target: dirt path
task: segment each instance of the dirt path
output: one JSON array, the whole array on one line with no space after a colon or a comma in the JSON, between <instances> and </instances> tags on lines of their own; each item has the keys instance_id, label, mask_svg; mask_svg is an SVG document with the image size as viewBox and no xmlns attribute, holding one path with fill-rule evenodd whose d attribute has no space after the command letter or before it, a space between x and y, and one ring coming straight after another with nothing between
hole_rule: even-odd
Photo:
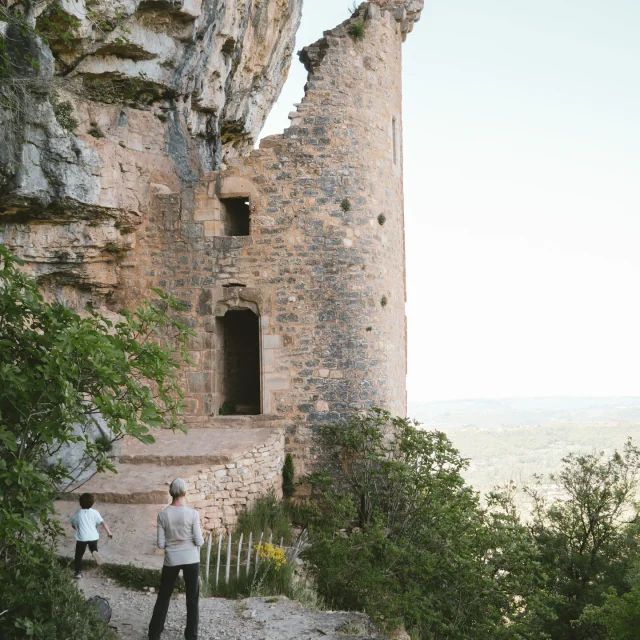
<instances>
[{"instance_id":1,"label":"dirt path","mask_svg":"<svg viewBox=\"0 0 640 640\"><path fill-rule=\"evenodd\" d=\"M349 638L364 640L382 639L366 616L361 614L341 612L313 611L304 608L299 604L284 597L268 598L252 598L239 601L203 597L200 601L200 617L199 640L320 640L345 640ZM88 597L96 595L106 598L113 608L112 625L123 640L147 640L147 628L155 602L156 594L124 588L95 569L86 571L78 585ZM186 616L184 594L176 594L171 604L162 640L183 640Z\"/></svg>"}]
</instances>

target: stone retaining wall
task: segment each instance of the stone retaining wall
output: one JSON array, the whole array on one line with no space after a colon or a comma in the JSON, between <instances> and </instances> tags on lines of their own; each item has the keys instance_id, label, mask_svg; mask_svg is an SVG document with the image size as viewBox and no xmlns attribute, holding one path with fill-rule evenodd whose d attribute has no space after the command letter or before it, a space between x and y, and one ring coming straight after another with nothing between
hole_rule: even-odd
<instances>
[{"instance_id":1,"label":"stone retaining wall","mask_svg":"<svg viewBox=\"0 0 640 640\"><path fill-rule=\"evenodd\" d=\"M189 504L200 512L202 528L204 532L215 532L224 531L234 527L240 513L248 508L258 499L272 490L278 498L282 498L282 468L284 460L284 429L278 429L262 444L240 454L228 464L221 464L202 469L196 477L185 478L188 488L187 497Z\"/></svg>"}]
</instances>

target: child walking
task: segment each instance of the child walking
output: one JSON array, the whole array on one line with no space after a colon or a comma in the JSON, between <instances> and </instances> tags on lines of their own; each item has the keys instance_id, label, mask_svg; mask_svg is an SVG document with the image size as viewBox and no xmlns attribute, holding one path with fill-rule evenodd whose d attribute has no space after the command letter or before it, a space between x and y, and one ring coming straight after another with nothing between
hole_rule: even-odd
<instances>
[{"instance_id":1,"label":"child walking","mask_svg":"<svg viewBox=\"0 0 640 640\"><path fill-rule=\"evenodd\" d=\"M109 539L114 536L98 511L92 508L94 501L93 495L89 493L84 493L79 497L80 509L70 518L69 522L75 531L75 537L76 545L74 566L75 572L74 578L82 578L82 559L88 545L91 553L98 565L102 564L103 560L98 552L98 545L99 533L97 529L97 525L101 524L105 530Z\"/></svg>"}]
</instances>

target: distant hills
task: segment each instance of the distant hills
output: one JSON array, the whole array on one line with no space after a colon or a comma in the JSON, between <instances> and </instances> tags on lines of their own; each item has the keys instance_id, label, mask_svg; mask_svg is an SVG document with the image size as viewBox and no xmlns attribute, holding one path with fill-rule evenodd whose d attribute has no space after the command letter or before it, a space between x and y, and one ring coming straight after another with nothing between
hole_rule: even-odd
<instances>
[{"instance_id":1,"label":"distant hills","mask_svg":"<svg viewBox=\"0 0 640 640\"><path fill-rule=\"evenodd\" d=\"M478 490L485 493L497 485L513 480L520 484L529 480L534 473L547 475L559 469L563 457L571 452L601 450L610 453L622 447L627 437L631 436L640 446L640 397L614 397L592 398L553 397L545 398L480 399L410 404L408 414L421 422L424 428L443 430L464 456L470 459L470 467L465 477ZM547 483L548 492L553 493L553 484Z\"/></svg>"}]
</instances>

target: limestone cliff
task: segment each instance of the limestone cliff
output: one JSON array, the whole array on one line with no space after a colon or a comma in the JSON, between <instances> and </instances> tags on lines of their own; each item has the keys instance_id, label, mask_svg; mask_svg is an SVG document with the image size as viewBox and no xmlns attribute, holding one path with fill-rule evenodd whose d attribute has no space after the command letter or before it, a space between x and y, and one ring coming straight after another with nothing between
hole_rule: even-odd
<instances>
[{"instance_id":1,"label":"limestone cliff","mask_svg":"<svg viewBox=\"0 0 640 640\"><path fill-rule=\"evenodd\" d=\"M133 231L147 213L153 184L156 189L176 191L205 172L220 168L225 159L250 150L286 78L301 14L302 0L21 0L6 0L0 7L0 32L10 73L0 77L0 129L4 141L0 148L0 241L15 247L39 277L50 275L58 293L70 302L83 303L93 296L108 294L117 283L117 259L123 251L134 247ZM12 12L25 20L34 30L26 31L10 17Z\"/></svg>"}]
</instances>

